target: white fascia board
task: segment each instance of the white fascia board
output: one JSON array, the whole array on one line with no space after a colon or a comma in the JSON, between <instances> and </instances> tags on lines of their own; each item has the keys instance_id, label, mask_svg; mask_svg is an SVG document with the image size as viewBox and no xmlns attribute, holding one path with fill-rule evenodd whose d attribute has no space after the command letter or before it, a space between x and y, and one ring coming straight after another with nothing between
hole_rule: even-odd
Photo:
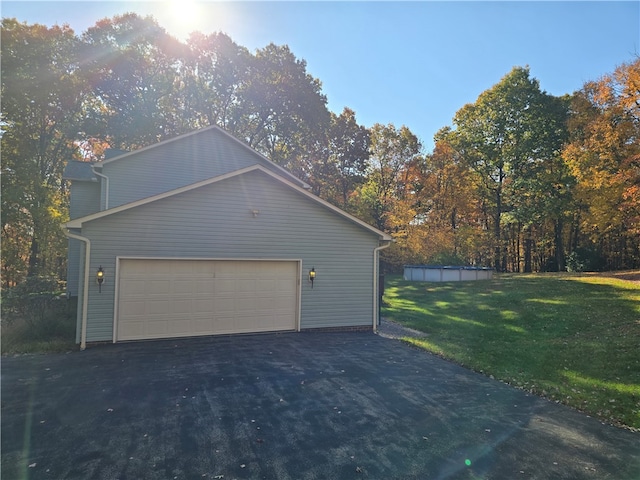
<instances>
[{"instance_id":1,"label":"white fascia board","mask_svg":"<svg viewBox=\"0 0 640 480\"><path fill-rule=\"evenodd\" d=\"M392 237L361 220L326 201L314 195L303 188L289 181L277 174L260 165L255 165L199 182L143 199L72 220L64 224L67 229L76 228L81 229L84 223L134 208L179 194L193 190L251 172L258 171L276 180L329 210L366 229L380 237L381 241L391 241Z\"/></svg>"},{"instance_id":2,"label":"white fascia board","mask_svg":"<svg viewBox=\"0 0 640 480\"><path fill-rule=\"evenodd\" d=\"M392 237L388 234L374 227L352 215L317 196L277 175L265 169L261 169L264 173L281 182L317 203L352 222L374 233L379 236L381 240L388 241L392 241Z\"/></svg>"},{"instance_id":3,"label":"white fascia board","mask_svg":"<svg viewBox=\"0 0 640 480\"><path fill-rule=\"evenodd\" d=\"M156 195L125 204L72 220L65 224L66 228L82 228L82 224L94 220L117 213L150 203L211 184L252 171L265 168L258 165L253 166L238 170L202 181L172 190Z\"/></svg>"},{"instance_id":4,"label":"white fascia board","mask_svg":"<svg viewBox=\"0 0 640 480\"><path fill-rule=\"evenodd\" d=\"M243 148L258 156L269 164L273 166L278 170L284 175L289 178L293 179L294 183L300 183L301 186L306 189L310 189L312 187L302 180L298 178L290 172L277 164L252 148L248 145L227 132L223 129L216 126L212 128L216 128L219 132L238 144Z\"/></svg>"}]
</instances>

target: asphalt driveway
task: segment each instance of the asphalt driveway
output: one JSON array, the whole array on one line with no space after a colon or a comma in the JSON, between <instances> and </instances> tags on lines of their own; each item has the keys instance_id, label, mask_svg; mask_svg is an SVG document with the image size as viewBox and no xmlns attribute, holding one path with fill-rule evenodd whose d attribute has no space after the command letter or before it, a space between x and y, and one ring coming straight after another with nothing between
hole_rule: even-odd
<instances>
[{"instance_id":1,"label":"asphalt driveway","mask_svg":"<svg viewBox=\"0 0 640 480\"><path fill-rule=\"evenodd\" d=\"M221 337L98 346L65 355L18 356L2 359L2 478L65 479L346 479L640 479L640 434L602 424L597 420L474 373L395 340L368 333L303 333L291 334Z\"/></svg>"}]
</instances>

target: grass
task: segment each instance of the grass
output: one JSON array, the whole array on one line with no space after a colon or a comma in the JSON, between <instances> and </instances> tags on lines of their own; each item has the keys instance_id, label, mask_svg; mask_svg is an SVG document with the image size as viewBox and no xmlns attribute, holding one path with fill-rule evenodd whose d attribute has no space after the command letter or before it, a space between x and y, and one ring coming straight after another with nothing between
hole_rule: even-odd
<instances>
[{"instance_id":1,"label":"grass","mask_svg":"<svg viewBox=\"0 0 640 480\"><path fill-rule=\"evenodd\" d=\"M440 283L406 282L399 276L387 277L383 311L383 317L428 334L425 338L405 338L408 342L469 368L533 393L570 406L613 424L640 430L640 283L612 278L575 274L511 274L498 276L489 281Z\"/></svg>"},{"instance_id":2,"label":"grass","mask_svg":"<svg viewBox=\"0 0 640 480\"><path fill-rule=\"evenodd\" d=\"M0 338L0 349L3 355L27 354L36 353L62 353L79 349L75 342L75 331L76 327L75 312L73 305L69 305L64 308L60 308L41 318L27 320L23 318L2 319L2 334Z\"/></svg>"},{"instance_id":3,"label":"grass","mask_svg":"<svg viewBox=\"0 0 640 480\"><path fill-rule=\"evenodd\" d=\"M64 338L56 336L50 338L30 339L28 333L17 327L12 326L10 327L3 327L2 342L2 355L28 354L43 353L61 353L78 350L78 346L75 343L74 338Z\"/></svg>"}]
</instances>

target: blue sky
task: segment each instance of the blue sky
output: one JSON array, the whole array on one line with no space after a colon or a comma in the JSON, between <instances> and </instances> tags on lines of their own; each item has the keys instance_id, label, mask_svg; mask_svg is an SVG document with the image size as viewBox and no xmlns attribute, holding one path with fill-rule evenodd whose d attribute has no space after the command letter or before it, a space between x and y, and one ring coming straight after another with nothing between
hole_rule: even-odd
<instances>
[{"instance_id":1,"label":"blue sky","mask_svg":"<svg viewBox=\"0 0 640 480\"><path fill-rule=\"evenodd\" d=\"M297 58L306 60L308 72L321 81L331 110L339 114L346 105L354 110L359 123L369 127L375 123L406 125L422 140L426 151L431 151L433 135L442 127L450 125L455 112L465 104L476 100L479 94L496 83L515 66L529 66L533 77L538 79L543 90L555 95L570 93L581 88L584 82L597 79L640 54L640 2L464 2L460 1L424 2L217 2L181 0L177 2L119 2L115 1L71 2L1 1L2 17L14 17L27 23L68 24L79 34L101 19L130 11L154 16L162 27L183 40L191 30L205 32L224 31L237 43L253 51L270 43L287 44Z\"/></svg>"}]
</instances>

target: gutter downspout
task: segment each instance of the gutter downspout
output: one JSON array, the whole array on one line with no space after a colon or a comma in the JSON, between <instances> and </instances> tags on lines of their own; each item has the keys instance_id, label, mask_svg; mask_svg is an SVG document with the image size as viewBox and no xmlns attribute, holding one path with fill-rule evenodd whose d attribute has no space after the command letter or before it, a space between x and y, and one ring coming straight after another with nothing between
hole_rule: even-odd
<instances>
[{"instance_id":1,"label":"gutter downspout","mask_svg":"<svg viewBox=\"0 0 640 480\"><path fill-rule=\"evenodd\" d=\"M81 336L80 349L81 351L86 349L86 331L87 327L88 305L89 288L90 268L90 262L91 244L88 238L69 232L63 225L62 227L66 237L78 240L85 243L84 281L83 288L82 310L81 327L80 338Z\"/></svg>"},{"instance_id":2,"label":"gutter downspout","mask_svg":"<svg viewBox=\"0 0 640 480\"><path fill-rule=\"evenodd\" d=\"M92 166L92 172L97 176L101 178L105 179L105 206L104 210L108 210L109 208L109 177L103 174L96 171L95 166Z\"/></svg>"},{"instance_id":3,"label":"gutter downspout","mask_svg":"<svg viewBox=\"0 0 640 480\"><path fill-rule=\"evenodd\" d=\"M373 332L377 334L377 329L379 318L379 252L384 249L390 246L392 242L392 240L387 243L383 245L376 247L373 251L373 274L374 272L373 285Z\"/></svg>"}]
</instances>

